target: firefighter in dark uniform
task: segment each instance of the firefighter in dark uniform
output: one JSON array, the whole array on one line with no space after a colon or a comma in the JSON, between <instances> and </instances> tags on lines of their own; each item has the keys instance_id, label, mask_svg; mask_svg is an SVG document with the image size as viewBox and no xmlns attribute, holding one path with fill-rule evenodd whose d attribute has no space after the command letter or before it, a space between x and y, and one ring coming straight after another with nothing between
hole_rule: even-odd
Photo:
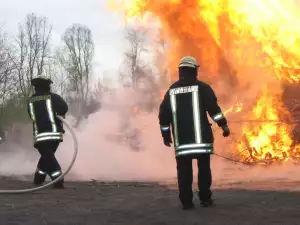
<instances>
[{"instance_id":1,"label":"firefighter in dark uniform","mask_svg":"<svg viewBox=\"0 0 300 225\"><path fill-rule=\"evenodd\" d=\"M63 140L63 135L64 131L62 122L55 116L58 115L64 117L68 110L68 104L58 95L50 92L50 88L52 81L48 78L40 75L33 79L31 82L35 89L35 93L28 99L28 112L33 122L34 147L39 151L41 157L40 157L34 177L34 185L42 185L48 174L53 181L55 179L62 174L61 168L55 156L55 153L59 145ZM62 180L54 184L54 188L64 188L64 181Z\"/></svg>"},{"instance_id":2,"label":"firefighter in dark uniform","mask_svg":"<svg viewBox=\"0 0 300 225\"><path fill-rule=\"evenodd\" d=\"M170 147L172 142L171 133L171 129L173 135L177 167L177 172L179 191L179 198L184 209L190 209L194 208L193 199L193 193L192 189L193 177L192 160L197 158L198 164L198 178L199 198L202 206L207 207L213 205L212 194L211 190L212 178L210 164L210 156L213 152L213 145L214 139L210 123L207 116L207 111L210 116L223 130L223 137L229 136L230 132L227 125L227 121L218 104L216 96L212 88L207 84L198 80L197 77L199 67L196 61L193 57L187 56L183 57L179 65L179 80L171 85L164 97L159 109L159 122L164 143L166 146Z\"/></svg>"}]
</instances>

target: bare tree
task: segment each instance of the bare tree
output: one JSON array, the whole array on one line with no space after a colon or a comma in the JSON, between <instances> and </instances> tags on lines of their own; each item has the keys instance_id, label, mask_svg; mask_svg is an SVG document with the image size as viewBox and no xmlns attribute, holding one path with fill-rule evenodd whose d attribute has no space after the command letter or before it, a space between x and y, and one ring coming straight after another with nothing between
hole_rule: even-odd
<instances>
[{"instance_id":1,"label":"bare tree","mask_svg":"<svg viewBox=\"0 0 300 225\"><path fill-rule=\"evenodd\" d=\"M51 35L52 27L48 22L47 17L39 17L34 14L28 14L23 24L19 24L19 33L16 42L16 51L15 64L17 72L18 80L19 93L23 98L27 98L30 93L30 81L35 75L41 74L45 72L45 66L49 64L50 48L50 39Z\"/></svg>"},{"instance_id":2,"label":"bare tree","mask_svg":"<svg viewBox=\"0 0 300 225\"><path fill-rule=\"evenodd\" d=\"M163 38L162 33L162 31L160 31L158 35L158 37L155 43L154 56L155 57L154 60L155 67L159 75L159 79L160 85L162 88L165 88L170 85L172 79L171 78L169 69L169 65L167 59L167 41Z\"/></svg>"},{"instance_id":3,"label":"bare tree","mask_svg":"<svg viewBox=\"0 0 300 225\"><path fill-rule=\"evenodd\" d=\"M140 28L132 27L128 27L125 29L126 35L126 39L128 43L128 48L124 54L124 61L123 68L124 68L120 74L120 78L123 85L128 85L129 81L131 86L135 89L137 88L140 78L145 76L145 71L147 67L142 58L143 54L149 51L146 47L147 41L147 31Z\"/></svg>"},{"instance_id":4,"label":"bare tree","mask_svg":"<svg viewBox=\"0 0 300 225\"><path fill-rule=\"evenodd\" d=\"M151 43L148 34L148 28L134 27L127 27L125 31L128 47L124 53L124 61L121 69L120 78L123 86L132 87L134 94L130 100L130 103L126 104L121 111L120 120L121 118L120 128L120 135L116 139L125 141L121 143L127 145L134 151L140 151L142 147L141 143L142 131L132 118L138 115L140 111L149 112L153 111L157 107L156 100L160 93L159 90L153 69L153 62L149 63L148 62L151 58L151 52L148 47Z\"/></svg>"},{"instance_id":5,"label":"bare tree","mask_svg":"<svg viewBox=\"0 0 300 225\"><path fill-rule=\"evenodd\" d=\"M67 73L68 83L68 91L73 94L68 96L71 107L71 111L76 117L76 122L75 126L77 126L80 122L86 115L85 109L89 108L88 104L90 96L89 95L90 81L92 73L92 64L94 53L94 45L92 37L92 33L90 29L84 25L78 24L74 24L66 30L62 38L64 45L62 52L59 53L60 62L63 67Z\"/></svg>"},{"instance_id":6,"label":"bare tree","mask_svg":"<svg viewBox=\"0 0 300 225\"><path fill-rule=\"evenodd\" d=\"M61 56L59 50L60 49L58 49L55 54L51 65L50 65L48 69L49 77L50 75L53 81L52 90L53 91L59 94L64 98L66 98L68 94L68 74L61 62Z\"/></svg>"},{"instance_id":7,"label":"bare tree","mask_svg":"<svg viewBox=\"0 0 300 225\"><path fill-rule=\"evenodd\" d=\"M3 113L3 109L5 105L9 99L11 93L14 89L15 83L16 85L16 80L13 73L14 70L13 57L11 45L10 47L4 33L3 34L0 30L0 119L2 119Z\"/></svg>"}]
</instances>

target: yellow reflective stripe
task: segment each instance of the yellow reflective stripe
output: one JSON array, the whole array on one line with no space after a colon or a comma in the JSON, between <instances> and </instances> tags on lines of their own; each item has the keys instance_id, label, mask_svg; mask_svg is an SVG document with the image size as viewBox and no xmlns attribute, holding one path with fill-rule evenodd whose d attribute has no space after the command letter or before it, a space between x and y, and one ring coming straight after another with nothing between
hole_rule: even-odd
<instances>
[{"instance_id":1,"label":"yellow reflective stripe","mask_svg":"<svg viewBox=\"0 0 300 225\"><path fill-rule=\"evenodd\" d=\"M212 117L214 121L218 121L224 118L224 116L222 112L221 112L219 113L218 113L212 116Z\"/></svg>"},{"instance_id":2,"label":"yellow reflective stripe","mask_svg":"<svg viewBox=\"0 0 300 225\"><path fill-rule=\"evenodd\" d=\"M36 142L50 140L62 140L62 136L47 136L49 137L44 137L36 138L35 141Z\"/></svg>"},{"instance_id":3,"label":"yellow reflective stripe","mask_svg":"<svg viewBox=\"0 0 300 225\"><path fill-rule=\"evenodd\" d=\"M176 152L176 156L184 155L195 154L206 154L213 153L213 149L191 149L189 150L185 150Z\"/></svg>"},{"instance_id":4,"label":"yellow reflective stripe","mask_svg":"<svg viewBox=\"0 0 300 225\"><path fill-rule=\"evenodd\" d=\"M192 148L196 149L196 148L200 149L198 148L211 148L213 147L213 143L203 143L199 144L187 144L181 145L176 148L176 150L187 149Z\"/></svg>"},{"instance_id":5,"label":"yellow reflective stripe","mask_svg":"<svg viewBox=\"0 0 300 225\"><path fill-rule=\"evenodd\" d=\"M173 93L172 96L170 93L170 100L172 112L173 118L174 133L175 147L179 145L178 134L177 120L176 103L176 97Z\"/></svg>"},{"instance_id":6,"label":"yellow reflective stripe","mask_svg":"<svg viewBox=\"0 0 300 225\"><path fill-rule=\"evenodd\" d=\"M37 127L35 114L34 109L33 103L29 103L29 109L32 121L33 121L34 131L34 135L37 135L38 133L38 129Z\"/></svg>"},{"instance_id":7,"label":"yellow reflective stripe","mask_svg":"<svg viewBox=\"0 0 300 225\"><path fill-rule=\"evenodd\" d=\"M195 140L196 143L201 143L202 141L201 122L200 118L199 101L199 97L198 86L195 87L197 87L197 91L192 92L193 111L194 126Z\"/></svg>"},{"instance_id":8,"label":"yellow reflective stripe","mask_svg":"<svg viewBox=\"0 0 300 225\"><path fill-rule=\"evenodd\" d=\"M168 126L160 126L160 127L162 131L166 131L170 129L170 127Z\"/></svg>"},{"instance_id":9,"label":"yellow reflective stripe","mask_svg":"<svg viewBox=\"0 0 300 225\"><path fill-rule=\"evenodd\" d=\"M58 132L43 132L45 133L41 133L35 136L36 138L40 137L49 136L62 136L62 133Z\"/></svg>"},{"instance_id":10,"label":"yellow reflective stripe","mask_svg":"<svg viewBox=\"0 0 300 225\"><path fill-rule=\"evenodd\" d=\"M38 168L36 172L42 175L45 175L47 173L39 169Z\"/></svg>"},{"instance_id":11,"label":"yellow reflective stripe","mask_svg":"<svg viewBox=\"0 0 300 225\"><path fill-rule=\"evenodd\" d=\"M51 172L51 177L55 177L60 175L61 173L61 171L56 171L52 173Z\"/></svg>"},{"instance_id":12,"label":"yellow reflective stripe","mask_svg":"<svg viewBox=\"0 0 300 225\"><path fill-rule=\"evenodd\" d=\"M52 130L53 132L57 132L57 128L54 117L54 112L53 114L51 99L47 99L46 101L47 109L50 121L52 125Z\"/></svg>"}]
</instances>

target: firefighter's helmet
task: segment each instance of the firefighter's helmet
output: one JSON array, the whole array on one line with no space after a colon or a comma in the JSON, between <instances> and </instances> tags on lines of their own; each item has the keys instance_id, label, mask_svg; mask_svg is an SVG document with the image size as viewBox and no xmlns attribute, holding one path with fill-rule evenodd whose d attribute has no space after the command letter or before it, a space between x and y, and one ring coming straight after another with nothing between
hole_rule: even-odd
<instances>
[{"instance_id":1,"label":"firefighter's helmet","mask_svg":"<svg viewBox=\"0 0 300 225\"><path fill-rule=\"evenodd\" d=\"M31 85L36 86L40 85L45 84L51 85L53 83L51 79L49 77L42 75L38 75L38 76L32 79L31 81Z\"/></svg>"},{"instance_id":2,"label":"firefighter's helmet","mask_svg":"<svg viewBox=\"0 0 300 225\"><path fill-rule=\"evenodd\" d=\"M182 58L180 62L179 67L187 67L198 68L199 66L195 58L190 56L186 56Z\"/></svg>"}]
</instances>

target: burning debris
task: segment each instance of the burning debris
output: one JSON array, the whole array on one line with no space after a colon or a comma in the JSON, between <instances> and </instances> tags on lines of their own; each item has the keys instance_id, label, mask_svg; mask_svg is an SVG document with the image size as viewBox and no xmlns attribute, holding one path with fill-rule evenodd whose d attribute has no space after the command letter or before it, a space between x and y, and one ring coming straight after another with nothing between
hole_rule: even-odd
<instances>
[{"instance_id":1,"label":"burning debris","mask_svg":"<svg viewBox=\"0 0 300 225\"><path fill-rule=\"evenodd\" d=\"M255 106L249 114L250 118L256 120L277 121L275 122L268 122L252 124L251 123L245 124L242 127L243 139L238 143L237 148L241 156L242 160L251 163L262 160L271 161L286 161L292 153L291 149L293 141L290 135L290 125L283 122L289 122L289 113L280 102L280 96L272 96L267 88L265 88L262 95L257 102ZM243 150L248 149L248 152Z\"/></svg>"}]
</instances>

